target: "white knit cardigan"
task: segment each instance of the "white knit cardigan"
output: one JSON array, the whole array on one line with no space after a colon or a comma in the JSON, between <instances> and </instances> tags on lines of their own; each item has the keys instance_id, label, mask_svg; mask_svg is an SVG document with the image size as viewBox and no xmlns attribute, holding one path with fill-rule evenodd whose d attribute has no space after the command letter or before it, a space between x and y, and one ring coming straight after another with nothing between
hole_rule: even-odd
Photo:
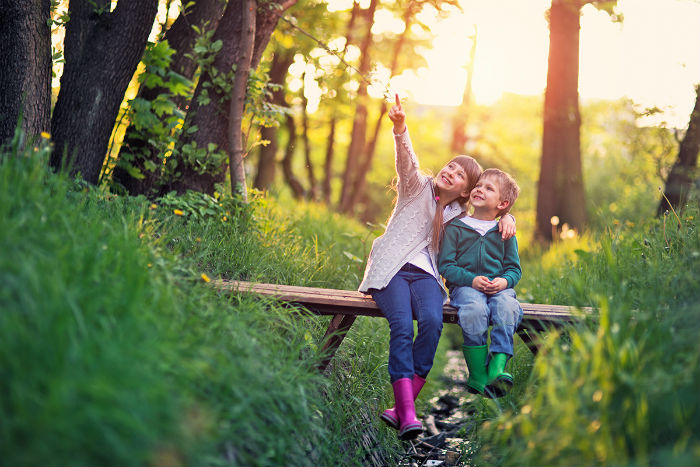
<instances>
[{"instance_id":1,"label":"white knit cardigan","mask_svg":"<svg viewBox=\"0 0 700 467\"><path fill-rule=\"evenodd\" d=\"M418 160L412 146L408 131L395 136L395 164L398 177L397 200L384 234L374 240L363 278L358 290L366 294L370 288L383 289L404 264L411 260L423 249L427 246L434 269L437 262L437 252L431 247L432 223L437 207L433 186L433 178L420 173ZM464 209L456 200L445 207L443 222L446 223L462 213ZM436 280L442 289L445 300L447 299L447 290L435 270Z\"/></svg>"}]
</instances>

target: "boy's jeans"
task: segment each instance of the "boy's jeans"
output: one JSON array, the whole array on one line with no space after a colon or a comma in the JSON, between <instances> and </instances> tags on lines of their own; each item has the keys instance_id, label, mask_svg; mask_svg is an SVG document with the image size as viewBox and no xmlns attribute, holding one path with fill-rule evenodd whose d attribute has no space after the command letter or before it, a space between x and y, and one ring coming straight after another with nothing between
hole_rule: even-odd
<instances>
[{"instance_id":1,"label":"boy's jeans","mask_svg":"<svg viewBox=\"0 0 700 467\"><path fill-rule=\"evenodd\" d=\"M511 358L513 354L513 336L522 319L523 311L516 297L514 289L508 288L492 295L485 294L471 287L456 287L450 291L451 298L450 304L458 309L459 323L462 329L465 346L478 346L487 344L488 329L492 325L491 336L490 353L505 353Z\"/></svg>"},{"instance_id":2,"label":"boy's jeans","mask_svg":"<svg viewBox=\"0 0 700 467\"><path fill-rule=\"evenodd\" d=\"M443 295L441 287L434 276L411 264L405 264L384 289L373 289L369 291L389 323L390 334L388 370L392 383L401 378L413 378L414 373L425 379L432 367L434 357L443 326L442 317ZM413 320L414 316L418 324L417 338L413 341Z\"/></svg>"}]
</instances>

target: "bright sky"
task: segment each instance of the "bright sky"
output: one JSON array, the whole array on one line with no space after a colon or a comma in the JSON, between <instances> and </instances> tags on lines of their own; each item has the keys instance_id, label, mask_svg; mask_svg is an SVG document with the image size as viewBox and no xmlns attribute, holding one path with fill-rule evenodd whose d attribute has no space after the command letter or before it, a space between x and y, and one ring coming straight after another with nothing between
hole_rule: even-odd
<instances>
[{"instance_id":1,"label":"bright sky","mask_svg":"<svg viewBox=\"0 0 700 467\"><path fill-rule=\"evenodd\" d=\"M607 14L588 5L583 9L580 37L579 91L582 101L591 98L616 99L627 96L643 108L656 106L665 111L663 118L674 126L686 127L695 98L693 85L700 82L700 0L620 0L618 10L625 16L622 23L613 23ZM464 12L454 12L431 28L436 35L432 50L425 53L430 67L404 73L392 80L390 88L422 104L457 105L461 102L467 74L466 69L475 23L477 27L477 41L473 80L473 95L478 103L488 104L497 100L503 92L542 96L546 83L549 30L544 14L552 0L460 0Z\"/></svg>"}]
</instances>

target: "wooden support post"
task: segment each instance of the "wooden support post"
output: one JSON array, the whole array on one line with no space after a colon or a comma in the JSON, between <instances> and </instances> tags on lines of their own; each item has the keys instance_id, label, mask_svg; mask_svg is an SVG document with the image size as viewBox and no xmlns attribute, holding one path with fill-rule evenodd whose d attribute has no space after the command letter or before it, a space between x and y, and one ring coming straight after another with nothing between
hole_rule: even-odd
<instances>
[{"instance_id":1,"label":"wooden support post","mask_svg":"<svg viewBox=\"0 0 700 467\"><path fill-rule=\"evenodd\" d=\"M323 358L318 367L319 371L324 372L330 362L335 354L342 341L356 319L356 315L349 315L335 314L331 320L323 339L324 344L321 351Z\"/></svg>"}]
</instances>

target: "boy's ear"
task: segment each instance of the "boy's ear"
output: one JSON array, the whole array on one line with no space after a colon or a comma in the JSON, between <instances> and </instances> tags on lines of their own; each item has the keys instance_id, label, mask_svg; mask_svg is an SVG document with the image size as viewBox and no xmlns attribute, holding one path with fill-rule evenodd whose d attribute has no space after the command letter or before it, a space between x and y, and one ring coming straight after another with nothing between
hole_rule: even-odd
<instances>
[{"instance_id":1,"label":"boy's ear","mask_svg":"<svg viewBox=\"0 0 700 467\"><path fill-rule=\"evenodd\" d=\"M502 211L507 208L510 204L510 202L506 200L501 200L497 206L497 208L500 210L498 211Z\"/></svg>"}]
</instances>

